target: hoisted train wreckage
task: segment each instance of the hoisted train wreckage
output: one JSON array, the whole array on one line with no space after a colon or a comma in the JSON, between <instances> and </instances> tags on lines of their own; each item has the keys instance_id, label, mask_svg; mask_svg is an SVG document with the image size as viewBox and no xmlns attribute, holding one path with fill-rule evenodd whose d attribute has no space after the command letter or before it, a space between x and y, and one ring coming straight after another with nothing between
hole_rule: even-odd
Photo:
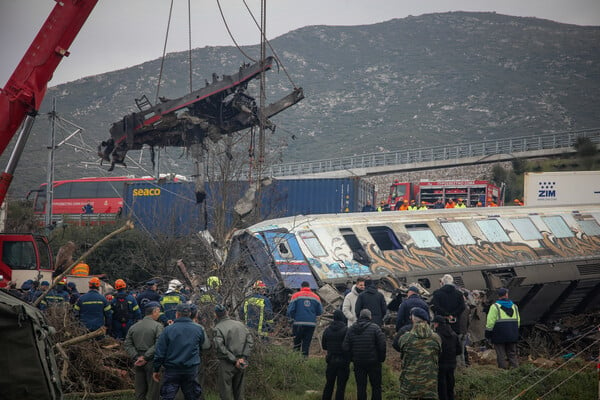
<instances>
[{"instance_id":1,"label":"hoisted train wreckage","mask_svg":"<svg viewBox=\"0 0 600 400\"><path fill-rule=\"evenodd\" d=\"M206 86L177 99L172 100L161 98L161 104L151 105L145 96L135 101L140 111L128 115L113 124L110 130L111 137L99 145L98 154L103 161L109 161L111 165L109 171L114 169L115 164L125 164L125 156L129 150L140 150L145 145L156 147L174 146L191 148L193 157L197 163L202 163L202 150L207 148L206 138L216 143L224 136L248 128L259 125L262 119L265 128L275 131L275 125L268 119L295 104L304 98L302 88L295 88L290 94L260 110L257 106L255 99L247 93L248 83L255 78L259 78L262 73L272 68L274 57L267 57L264 61L253 64L243 64L237 73L230 75L223 75L221 79L213 72L212 83L206 82ZM197 201L204 199L204 184L197 184ZM201 176L198 183L203 183L203 168L196 168L196 174Z\"/></svg>"}]
</instances>

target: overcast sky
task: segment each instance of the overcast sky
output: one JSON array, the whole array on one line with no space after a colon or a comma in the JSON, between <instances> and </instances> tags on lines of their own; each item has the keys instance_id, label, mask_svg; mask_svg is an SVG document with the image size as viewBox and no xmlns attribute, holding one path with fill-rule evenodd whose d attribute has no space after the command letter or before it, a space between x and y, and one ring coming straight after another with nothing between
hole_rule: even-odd
<instances>
[{"instance_id":1,"label":"overcast sky","mask_svg":"<svg viewBox=\"0 0 600 400\"><path fill-rule=\"evenodd\" d=\"M267 37L271 39L303 26L316 25L353 25L370 24L411 15L452 11L488 11L517 16L530 16L579 25L600 25L600 0L424 0L418 1L396 0L267 0ZM162 55L171 0L100 0L70 49L71 56L62 61L49 85L51 86L84 77L127 67L158 58ZM55 0L0 0L0 86L3 87L55 4ZM221 18L216 0L191 0L192 28L192 48L211 46L233 45ZM259 33L242 0L220 0L225 16L235 38L242 45L256 44L259 40ZM167 52L188 50L188 21L186 0L174 0L173 13ZM256 17L260 21L260 0L245 0Z\"/></svg>"}]
</instances>

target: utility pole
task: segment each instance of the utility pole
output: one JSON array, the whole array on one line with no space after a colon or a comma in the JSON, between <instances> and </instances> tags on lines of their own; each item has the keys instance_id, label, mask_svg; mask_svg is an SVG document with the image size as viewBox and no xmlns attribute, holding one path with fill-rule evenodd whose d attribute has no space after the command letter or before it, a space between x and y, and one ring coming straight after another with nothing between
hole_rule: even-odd
<instances>
[{"instance_id":1,"label":"utility pole","mask_svg":"<svg viewBox=\"0 0 600 400\"><path fill-rule=\"evenodd\" d=\"M52 110L49 114L50 120L50 125L49 146L48 160L47 177L45 213L45 227L52 227L52 217L53 211L52 207L53 203L53 192L54 170L54 161L55 139L56 104L56 98L53 98L52 106Z\"/></svg>"}]
</instances>

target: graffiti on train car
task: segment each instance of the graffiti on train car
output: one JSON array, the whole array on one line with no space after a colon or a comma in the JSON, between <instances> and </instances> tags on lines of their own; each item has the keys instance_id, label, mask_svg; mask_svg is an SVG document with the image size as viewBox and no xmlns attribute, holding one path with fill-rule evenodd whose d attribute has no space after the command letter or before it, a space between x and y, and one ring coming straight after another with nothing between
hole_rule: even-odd
<instances>
[{"instance_id":1,"label":"graffiti on train car","mask_svg":"<svg viewBox=\"0 0 600 400\"><path fill-rule=\"evenodd\" d=\"M407 272L423 270L433 270L449 268L459 268L467 266L487 266L491 265L533 261L541 258L562 257L574 257L600 253L600 237L589 236L583 233L579 233L573 237L559 238L548 232L541 232L543 238L538 241L540 247L534 248L525 243L505 242L491 242L475 238L476 244L454 246L447 235L438 237L441 246L433 248L419 248L413 243L405 244L402 249L382 252L372 243L362 240L369 257L372 261L369 267L353 260L349 261L353 257L345 253L340 246L333 246L335 259L340 260L329 264L314 258L309 258L309 262L321 279L328 279L372 274L399 274ZM337 241L342 239L337 237L332 240Z\"/></svg>"}]
</instances>

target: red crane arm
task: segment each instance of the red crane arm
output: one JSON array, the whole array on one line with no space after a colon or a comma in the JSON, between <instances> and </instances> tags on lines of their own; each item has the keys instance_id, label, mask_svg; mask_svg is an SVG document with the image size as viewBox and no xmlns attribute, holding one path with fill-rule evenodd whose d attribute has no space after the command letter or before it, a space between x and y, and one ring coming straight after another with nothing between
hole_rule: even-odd
<instances>
[{"instance_id":1,"label":"red crane arm","mask_svg":"<svg viewBox=\"0 0 600 400\"><path fill-rule=\"evenodd\" d=\"M57 3L3 89L0 90L0 155L4 151L27 114L34 114L38 111L46 92L48 83L62 58L69 55L68 49L93 9L98 0L55 0Z\"/></svg>"}]
</instances>

